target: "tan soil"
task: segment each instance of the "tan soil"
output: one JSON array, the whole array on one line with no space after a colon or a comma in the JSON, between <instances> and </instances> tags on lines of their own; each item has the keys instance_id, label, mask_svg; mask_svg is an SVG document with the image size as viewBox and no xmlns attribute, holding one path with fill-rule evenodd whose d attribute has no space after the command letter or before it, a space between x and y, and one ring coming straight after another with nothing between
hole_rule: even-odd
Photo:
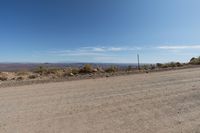
<instances>
[{"instance_id":1,"label":"tan soil","mask_svg":"<svg viewBox=\"0 0 200 133\"><path fill-rule=\"evenodd\" d=\"M192 69L187 69L171 71L144 74L132 75L97 79L93 79L74 81L53 83L32 85L14 87L0 88L0 133L200 133L200 68L194 68Z\"/></svg>"}]
</instances>

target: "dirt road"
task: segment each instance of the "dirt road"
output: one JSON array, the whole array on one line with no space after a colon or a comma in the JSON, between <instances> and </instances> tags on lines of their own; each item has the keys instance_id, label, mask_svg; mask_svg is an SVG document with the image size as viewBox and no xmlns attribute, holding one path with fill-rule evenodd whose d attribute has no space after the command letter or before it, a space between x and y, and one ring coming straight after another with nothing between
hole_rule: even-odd
<instances>
[{"instance_id":1,"label":"dirt road","mask_svg":"<svg viewBox=\"0 0 200 133\"><path fill-rule=\"evenodd\" d=\"M106 78L54 83L42 84L18 87L0 88L0 133L200 133L200 68L192 68L194 69L189 69L155 73L132 75Z\"/></svg>"}]
</instances>

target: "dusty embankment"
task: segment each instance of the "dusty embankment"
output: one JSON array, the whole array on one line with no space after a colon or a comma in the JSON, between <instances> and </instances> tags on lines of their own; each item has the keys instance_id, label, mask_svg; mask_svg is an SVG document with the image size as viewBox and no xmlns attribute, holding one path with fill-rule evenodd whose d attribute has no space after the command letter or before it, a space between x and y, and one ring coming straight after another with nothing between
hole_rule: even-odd
<instances>
[{"instance_id":1,"label":"dusty embankment","mask_svg":"<svg viewBox=\"0 0 200 133\"><path fill-rule=\"evenodd\" d=\"M0 88L0 132L3 133L100 133L104 132L109 133L183 133L200 133L200 68L193 68L191 69L187 69L170 71L144 74L121 76L106 78L84 80L64 82L43 84L24 86Z\"/></svg>"}]
</instances>

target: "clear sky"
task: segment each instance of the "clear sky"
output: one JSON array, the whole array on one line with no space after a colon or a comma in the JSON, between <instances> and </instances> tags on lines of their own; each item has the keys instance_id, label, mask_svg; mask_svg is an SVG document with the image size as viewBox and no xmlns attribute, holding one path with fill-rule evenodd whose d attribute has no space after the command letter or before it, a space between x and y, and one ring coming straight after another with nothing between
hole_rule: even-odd
<instances>
[{"instance_id":1,"label":"clear sky","mask_svg":"<svg viewBox=\"0 0 200 133\"><path fill-rule=\"evenodd\" d=\"M142 62L147 63L178 61L184 62L189 60L191 57L200 55L200 0L0 0L0 62L105 62L128 63L136 63L136 54L139 53Z\"/></svg>"}]
</instances>

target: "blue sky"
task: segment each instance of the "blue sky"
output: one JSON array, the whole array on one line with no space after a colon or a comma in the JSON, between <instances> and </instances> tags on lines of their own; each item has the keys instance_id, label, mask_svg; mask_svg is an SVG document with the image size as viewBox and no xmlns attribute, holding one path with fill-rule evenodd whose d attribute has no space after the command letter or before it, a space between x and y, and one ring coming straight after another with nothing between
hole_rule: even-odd
<instances>
[{"instance_id":1,"label":"blue sky","mask_svg":"<svg viewBox=\"0 0 200 133\"><path fill-rule=\"evenodd\" d=\"M143 63L150 63L176 61L187 62L191 57L200 55L200 1L198 0L111 0L16 0L0 0L0 62L104 62L127 63L136 63L136 54L139 53Z\"/></svg>"}]
</instances>

